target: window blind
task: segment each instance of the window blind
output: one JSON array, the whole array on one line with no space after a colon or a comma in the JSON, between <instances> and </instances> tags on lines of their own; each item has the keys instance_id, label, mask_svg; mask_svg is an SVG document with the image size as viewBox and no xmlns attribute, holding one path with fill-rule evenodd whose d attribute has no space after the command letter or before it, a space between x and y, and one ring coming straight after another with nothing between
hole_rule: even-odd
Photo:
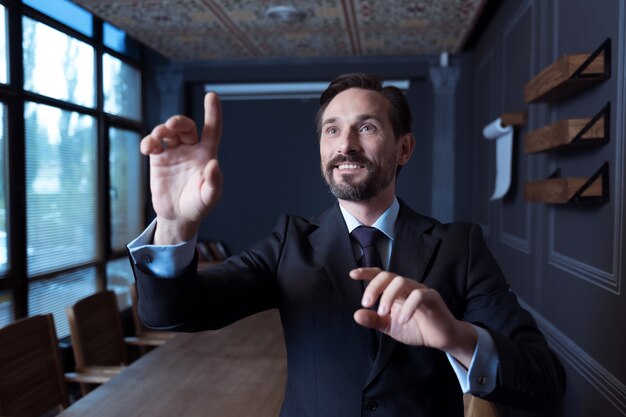
<instances>
[{"instance_id":1,"label":"window blind","mask_svg":"<svg viewBox=\"0 0 626 417\"><path fill-rule=\"evenodd\" d=\"M94 261L97 255L97 246L101 241L97 225L97 151L96 122L93 117L45 105L28 102L25 106L27 224L27 275L32 276Z\"/></svg>"},{"instance_id":2,"label":"window blind","mask_svg":"<svg viewBox=\"0 0 626 417\"><path fill-rule=\"evenodd\" d=\"M29 316L40 314L52 313L54 320L58 338L61 338L70 334L66 313L66 308L97 291L96 280L96 272L95 268L88 268L74 272L61 275L55 278L32 282L29 287Z\"/></svg>"}]
</instances>

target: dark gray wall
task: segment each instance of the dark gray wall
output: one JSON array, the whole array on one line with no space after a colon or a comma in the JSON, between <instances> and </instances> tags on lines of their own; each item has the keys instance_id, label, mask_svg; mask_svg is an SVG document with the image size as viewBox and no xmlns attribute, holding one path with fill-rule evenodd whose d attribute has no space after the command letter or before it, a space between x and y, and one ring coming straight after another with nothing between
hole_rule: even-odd
<instances>
[{"instance_id":1,"label":"dark gray wall","mask_svg":"<svg viewBox=\"0 0 626 417\"><path fill-rule=\"evenodd\" d=\"M310 217L334 203L320 175L318 142L313 118L319 106L316 99L306 100L222 101L224 128L219 156L220 164L225 176L224 195L214 212L203 223L199 238L223 240L231 252L238 252L269 234L280 215L286 213ZM150 126L156 125L169 115L182 112L191 116L199 123L202 119L203 83L298 81L329 81L337 75L346 72L374 72L388 79L410 79L412 84L407 94L414 116L413 130L418 141L414 156L400 174L397 194L417 210L429 214L431 205L432 101L432 87L427 78L428 66L438 60L431 57L395 58L299 61L294 60L258 63L199 63L160 65L158 78L164 80L153 93L169 99L148 101Z\"/></svg>"},{"instance_id":2,"label":"dark gray wall","mask_svg":"<svg viewBox=\"0 0 626 417\"><path fill-rule=\"evenodd\" d=\"M624 241L624 106L626 95L624 55L626 51L626 0L553 0L506 0L472 54L473 95L471 101L473 123L471 157L472 195L470 212L472 219L483 226L486 237L514 290L535 315L540 326L566 366L568 374L568 388L562 416L626 416L626 333L623 329L626 312L626 303L622 292ZM525 105L523 98L524 84L562 54L591 53L608 37L612 38L612 76L608 81L559 103ZM610 142L601 147L523 155L523 138L526 133L561 119L594 116L609 100L612 104ZM558 206L526 202L523 197L524 181L546 178L559 166L564 176L590 176L605 160L610 164L610 200L608 204L589 206ZM481 128L500 114L528 109L529 123L515 138L513 187L503 200L489 203L489 196L493 189L495 165L493 145L482 138Z\"/></svg>"}]
</instances>

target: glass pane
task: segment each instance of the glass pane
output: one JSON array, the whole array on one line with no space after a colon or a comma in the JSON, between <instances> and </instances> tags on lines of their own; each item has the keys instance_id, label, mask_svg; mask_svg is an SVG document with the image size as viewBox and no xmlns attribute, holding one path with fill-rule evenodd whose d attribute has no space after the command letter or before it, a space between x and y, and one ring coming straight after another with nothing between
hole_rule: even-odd
<instances>
[{"instance_id":1,"label":"glass pane","mask_svg":"<svg viewBox=\"0 0 626 417\"><path fill-rule=\"evenodd\" d=\"M142 185L141 156L139 149L140 135L135 132L111 127L109 131L110 143L110 152L109 156L110 170L111 230L111 243L113 250L123 250L126 244L140 234L143 227L142 214Z\"/></svg>"},{"instance_id":2,"label":"glass pane","mask_svg":"<svg viewBox=\"0 0 626 417\"><path fill-rule=\"evenodd\" d=\"M97 291L96 280L96 272L95 268L88 268L88 269L77 271L47 280L37 281L30 284L29 289L29 316L40 314L52 313L56 327L57 335L60 339L70 334L66 314L66 308L72 305L83 298L93 294Z\"/></svg>"},{"instance_id":3,"label":"glass pane","mask_svg":"<svg viewBox=\"0 0 626 417\"><path fill-rule=\"evenodd\" d=\"M80 7L68 0L23 0L24 4L28 5L72 28L88 36L92 36L93 32L93 18L91 14L84 9Z\"/></svg>"},{"instance_id":4,"label":"glass pane","mask_svg":"<svg viewBox=\"0 0 626 417\"><path fill-rule=\"evenodd\" d=\"M8 291L0 291L0 328L12 322L13 320L12 304L10 294Z\"/></svg>"},{"instance_id":5,"label":"glass pane","mask_svg":"<svg viewBox=\"0 0 626 417\"><path fill-rule=\"evenodd\" d=\"M8 84L8 57L7 50L8 52L7 41L7 27L6 10L4 6L0 5L0 83Z\"/></svg>"},{"instance_id":6,"label":"glass pane","mask_svg":"<svg viewBox=\"0 0 626 417\"><path fill-rule=\"evenodd\" d=\"M105 102L104 103L104 110L108 113L125 117L136 120L141 120L141 85L140 72L134 68L120 60L108 54L103 54L103 85Z\"/></svg>"},{"instance_id":7,"label":"glass pane","mask_svg":"<svg viewBox=\"0 0 626 417\"><path fill-rule=\"evenodd\" d=\"M115 292L117 297L118 306L120 310L127 308L132 306L132 300L129 290L129 286L135 282L134 275L127 256L107 262L106 268L107 284L107 289Z\"/></svg>"},{"instance_id":8,"label":"glass pane","mask_svg":"<svg viewBox=\"0 0 626 417\"><path fill-rule=\"evenodd\" d=\"M89 107L95 107L95 76L94 65L95 55L93 47L46 25L27 17L23 17L23 46L24 88L31 91L58 99Z\"/></svg>"},{"instance_id":9,"label":"glass pane","mask_svg":"<svg viewBox=\"0 0 626 417\"><path fill-rule=\"evenodd\" d=\"M28 276L95 261L99 240L97 222L97 155L96 122L93 117L63 110L54 107L28 102L25 107L27 228Z\"/></svg>"},{"instance_id":10,"label":"glass pane","mask_svg":"<svg viewBox=\"0 0 626 417\"><path fill-rule=\"evenodd\" d=\"M118 52L139 60L140 56L139 43L131 38L122 30L104 21L103 28L103 37L104 45Z\"/></svg>"}]
</instances>

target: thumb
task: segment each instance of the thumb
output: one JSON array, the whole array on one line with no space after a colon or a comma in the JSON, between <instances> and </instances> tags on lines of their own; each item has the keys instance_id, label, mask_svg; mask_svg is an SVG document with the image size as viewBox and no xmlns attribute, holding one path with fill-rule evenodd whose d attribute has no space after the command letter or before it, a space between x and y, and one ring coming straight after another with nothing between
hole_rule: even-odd
<instances>
[{"instance_id":1,"label":"thumb","mask_svg":"<svg viewBox=\"0 0 626 417\"><path fill-rule=\"evenodd\" d=\"M361 326L377 330L384 332L388 329L389 325L390 318L388 315L380 316L374 311L366 309L358 309L354 314L354 320Z\"/></svg>"},{"instance_id":2,"label":"thumb","mask_svg":"<svg viewBox=\"0 0 626 417\"><path fill-rule=\"evenodd\" d=\"M217 203L221 196L223 181L223 176L217 159L211 159L206 165L202 174L202 181L200 190L201 198L204 204L209 210Z\"/></svg>"}]
</instances>

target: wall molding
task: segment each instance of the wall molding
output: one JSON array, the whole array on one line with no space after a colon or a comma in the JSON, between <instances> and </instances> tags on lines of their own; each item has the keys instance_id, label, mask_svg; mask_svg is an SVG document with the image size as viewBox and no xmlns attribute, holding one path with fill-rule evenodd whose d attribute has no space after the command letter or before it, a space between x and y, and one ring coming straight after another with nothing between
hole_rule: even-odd
<instances>
[{"instance_id":1,"label":"wall molding","mask_svg":"<svg viewBox=\"0 0 626 417\"><path fill-rule=\"evenodd\" d=\"M618 295L620 294L620 280L616 279L615 274L605 271L583 262L557 252L551 249L548 258L548 264L570 274Z\"/></svg>"},{"instance_id":2,"label":"wall molding","mask_svg":"<svg viewBox=\"0 0 626 417\"><path fill-rule=\"evenodd\" d=\"M520 4L510 17L503 25L503 32L502 41L500 47L501 61L500 68L502 76L500 85L499 106L502 112L514 111L519 109L506 109L504 103L504 96L507 90L506 74L508 74L506 67L508 61L505 59L506 53L511 48L506 48L507 38L511 33L513 33L518 25L527 14L530 19L531 44L529 46L531 52L535 41L535 29L536 25L533 10L534 3L530 0L526 0ZM505 230L504 218L505 210L504 204L500 204L500 214L498 220L498 239L500 243L514 250L522 253L526 255L530 255L530 239L532 219L532 213L530 205L522 199L518 204L522 204L525 206L524 227L524 232L525 236L520 236ZM526 177L531 172L532 166L532 162L529 158L525 158L526 171ZM516 147L523 138L516 131L513 138ZM529 53L529 72L532 71L533 57L534 54ZM521 106L526 106L522 102Z\"/></svg>"},{"instance_id":3,"label":"wall molding","mask_svg":"<svg viewBox=\"0 0 626 417\"><path fill-rule=\"evenodd\" d=\"M519 299L520 304L532 314L537 322L538 327L543 333L552 349L556 352L559 357L570 366L613 405L622 415L626 416L626 385L599 363L591 356L544 317L522 300Z\"/></svg>"},{"instance_id":4,"label":"wall molding","mask_svg":"<svg viewBox=\"0 0 626 417\"><path fill-rule=\"evenodd\" d=\"M517 236L504 231L501 223L499 233L499 242L508 247L522 253L526 255L530 255L530 246L528 238L524 239ZM528 224L526 228L528 232Z\"/></svg>"}]
</instances>

